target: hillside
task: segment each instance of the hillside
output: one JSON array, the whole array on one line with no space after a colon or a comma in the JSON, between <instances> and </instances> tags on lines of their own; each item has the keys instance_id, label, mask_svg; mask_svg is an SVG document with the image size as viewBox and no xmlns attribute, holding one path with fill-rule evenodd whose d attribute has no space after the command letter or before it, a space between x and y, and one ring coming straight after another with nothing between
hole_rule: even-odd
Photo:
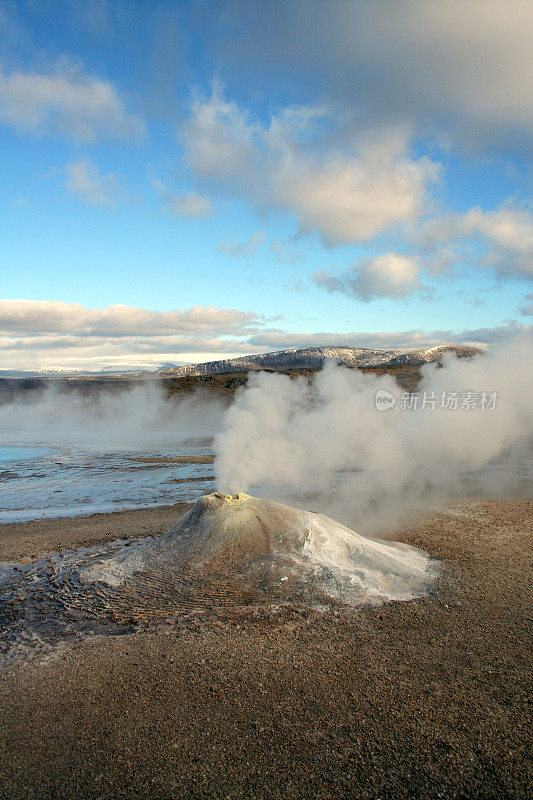
<instances>
[{"instance_id":1,"label":"hillside","mask_svg":"<svg viewBox=\"0 0 533 800\"><path fill-rule=\"evenodd\" d=\"M346 367L368 369L407 366L419 367L426 363L440 361L444 353L452 353L459 357L469 357L483 352L477 348L468 346L444 345L429 347L384 350L348 347L311 347L278 351L267 353L162 369L157 372L162 377L180 378L188 376L205 376L246 372L257 370L266 370L288 372L295 370L319 370L329 358Z\"/></svg>"},{"instance_id":2,"label":"hillside","mask_svg":"<svg viewBox=\"0 0 533 800\"><path fill-rule=\"evenodd\" d=\"M283 373L293 377L304 376L309 379L330 359L344 366L375 374L389 374L395 377L401 388L407 391L414 391L419 384L421 376L420 369L425 363L440 362L445 353L451 353L460 358L467 358L484 352L478 348L467 346L444 345L435 347L385 350L344 347L313 347L280 351L162 369L151 372L134 372L64 375L29 375L25 377L0 375L0 402L8 402L26 393L39 393L50 387L55 387L61 391L78 391L84 394L97 394L103 391L121 392L134 386L159 381L170 395L179 392L191 393L199 389L231 396L237 388L246 384L248 373L260 370Z\"/></svg>"}]
</instances>

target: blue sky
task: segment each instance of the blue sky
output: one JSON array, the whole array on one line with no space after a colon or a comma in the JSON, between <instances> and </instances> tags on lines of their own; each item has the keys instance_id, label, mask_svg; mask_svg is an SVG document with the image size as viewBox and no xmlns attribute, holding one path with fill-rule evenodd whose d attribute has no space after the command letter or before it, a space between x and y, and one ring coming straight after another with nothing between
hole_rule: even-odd
<instances>
[{"instance_id":1,"label":"blue sky","mask_svg":"<svg viewBox=\"0 0 533 800\"><path fill-rule=\"evenodd\" d=\"M0 298L0 369L102 369L150 367L316 343L392 347L463 341L490 345L528 327L532 313L533 236L530 151L533 123L531 60L532 6L512 0L342 2L310 0L275 2L123 2L119 0L7 1L0 12L1 261Z\"/></svg>"}]
</instances>

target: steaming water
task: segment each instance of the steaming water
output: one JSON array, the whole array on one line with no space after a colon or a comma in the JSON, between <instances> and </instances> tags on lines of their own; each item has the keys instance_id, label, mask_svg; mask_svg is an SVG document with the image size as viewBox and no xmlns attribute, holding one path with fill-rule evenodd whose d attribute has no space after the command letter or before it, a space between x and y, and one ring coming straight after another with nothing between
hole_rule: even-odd
<instances>
[{"instance_id":1,"label":"steaming water","mask_svg":"<svg viewBox=\"0 0 533 800\"><path fill-rule=\"evenodd\" d=\"M213 489L213 467L211 463L194 463L194 459L212 455L212 437L219 424L224 408L221 402L195 395L182 398L168 398L158 385L154 384L120 391L85 394L79 391L61 392L51 388L39 395L23 394L17 399L0 404L0 522L21 521L46 517L74 516L175 503L182 500L193 500ZM187 456L193 463L164 463L164 459Z\"/></svg>"},{"instance_id":2,"label":"steaming water","mask_svg":"<svg viewBox=\"0 0 533 800\"><path fill-rule=\"evenodd\" d=\"M194 442L178 442L172 447L157 447L114 450L66 445L58 446L0 445L0 522L22 521L46 517L75 516L175 503L181 500L191 500L213 489L213 464L197 463L170 464L143 462L144 458L164 458L180 456L206 456L212 452L208 441L200 443Z\"/></svg>"},{"instance_id":3,"label":"steaming water","mask_svg":"<svg viewBox=\"0 0 533 800\"><path fill-rule=\"evenodd\" d=\"M56 451L52 448L29 446L0 446L0 465L21 462L19 461L37 460L45 456L51 455Z\"/></svg>"}]
</instances>

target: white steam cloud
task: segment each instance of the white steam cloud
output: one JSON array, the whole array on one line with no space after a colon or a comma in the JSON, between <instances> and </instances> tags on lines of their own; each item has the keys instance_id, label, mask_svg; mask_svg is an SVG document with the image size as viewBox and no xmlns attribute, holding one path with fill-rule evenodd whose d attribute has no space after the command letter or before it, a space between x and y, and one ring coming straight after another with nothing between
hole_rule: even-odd
<instances>
[{"instance_id":1,"label":"white steam cloud","mask_svg":"<svg viewBox=\"0 0 533 800\"><path fill-rule=\"evenodd\" d=\"M402 512L426 500L461 495L501 496L526 492L533 430L533 383L528 369L533 360L532 339L523 339L474 360L447 358L444 370L430 364L423 368L418 410L402 409L402 393L392 376L377 377L330 364L310 382L270 373L254 374L225 415L223 427L215 440L217 455L215 469L218 488L231 492L254 490L283 500L291 495L307 495L298 501L323 511L363 532L381 531L400 518ZM375 395L380 388L396 397L395 407L385 412L376 411ZM441 397L458 393L458 410L440 408ZM496 408L480 409L482 393L497 393ZM474 392L477 408L461 409L463 393ZM420 409L425 391L426 407Z\"/></svg>"},{"instance_id":2,"label":"white steam cloud","mask_svg":"<svg viewBox=\"0 0 533 800\"><path fill-rule=\"evenodd\" d=\"M10 441L91 447L108 450L146 448L171 446L192 437L210 438L219 428L226 405L221 401L200 393L168 397L158 382L112 391L108 388L87 390L63 390L50 388L33 396L24 393L20 399L0 404L0 421L1 441Z\"/></svg>"}]
</instances>

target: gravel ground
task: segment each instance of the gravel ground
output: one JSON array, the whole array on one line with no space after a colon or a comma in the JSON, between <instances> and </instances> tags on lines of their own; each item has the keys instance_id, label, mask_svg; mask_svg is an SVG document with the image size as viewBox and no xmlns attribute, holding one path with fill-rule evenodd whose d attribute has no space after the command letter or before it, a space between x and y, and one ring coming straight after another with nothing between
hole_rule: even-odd
<instances>
[{"instance_id":1,"label":"gravel ground","mask_svg":"<svg viewBox=\"0 0 533 800\"><path fill-rule=\"evenodd\" d=\"M173 505L109 513L104 513L74 518L67 517L36 520L20 523L0 524L0 561L15 561L28 562L36 559L50 552L59 552L69 549L112 541L121 538L134 538L165 533L193 504L179 503Z\"/></svg>"},{"instance_id":2,"label":"gravel ground","mask_svg":"<svg viewBox=\"0 0 533 800\"><path fill-rule=\"evenodd\" d=\"M530 684L531 539L533 503L525 501L468 501L453 502L445 511L406 527L397 538L424 548L444 561L438 593L422 600L357 611L356 615L274 614L254 621L244 618L191 619L178 627L161 627L149 633L110 638L94 637L41 663L27 663L5 670L0 677L0 798L95 798L365 798L492 798L500 800L531 797L529 692ZM1 558L28 558L50 550L137 533L143 535L167 529L184 508L168 508L0 527Z\"/></svg>"}]
</instances>

